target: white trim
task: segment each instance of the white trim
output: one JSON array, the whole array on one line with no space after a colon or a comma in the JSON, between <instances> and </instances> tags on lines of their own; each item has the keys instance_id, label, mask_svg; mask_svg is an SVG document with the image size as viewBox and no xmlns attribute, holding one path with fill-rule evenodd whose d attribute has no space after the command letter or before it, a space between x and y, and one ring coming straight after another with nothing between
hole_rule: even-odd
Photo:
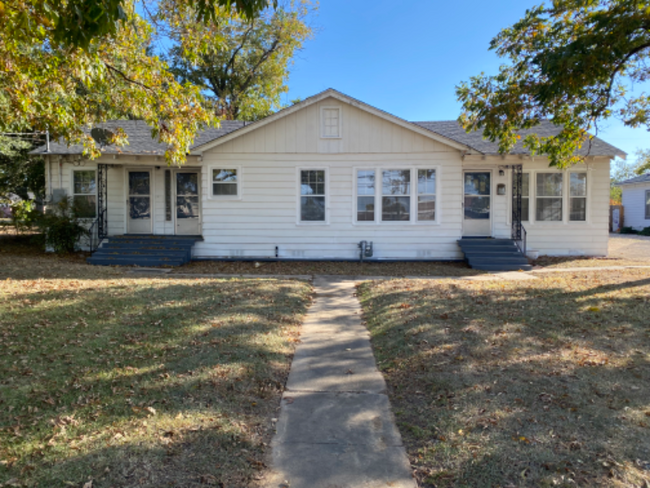
<instances>
[{"instance_id":1,"label":"white trim","mask_svg":"<svg viewBox=\"0 0 650 488\"><path fill-rule=\"evenodd\" d=\"M242 185L243 183L243 175L242 166L238 165L218 164L208 165L208 192L207 197L209 200L222 201L235 201L243 199ZM237 176L237 195L213 195L213 171L219 169L232 169L236 170Z\"/></svg>"},{"instance_id":2,"label":"white trim","mask_svg":"<svg viewBox=\"0 0 650 488\"><path fill-rule=\"evenodd\" d=\"M476 154L483 154L470 147L440 135L393 115L375 108L369 105L330 88L322 92L258 121L245 126L217 139L208 142L193 149L192 155L201 155L206 151L272 123L282 118L330 97L357 108L438 142L467 153Z\"/></svg>"},{"instance_id":3,"label":"white trim","mask_svg":"<svg viewBox=\"0 0 650 488\"><path fill-rule=\"evenodd\" d=\"M389 164L381 166L353 166L352 179L353 197L351 222L353 226L389 226L393 225L402 226L406 225L427 226L436 226L441 225L442 220L441 201L441 195L442 191L441 182L441 177L442 167L438 165L433 165L422 162L400 167L401 163ZM388 170L409 170L411 179L410 184L410 219L407 221L384 221L381 219L382 213L382 187L383 171ZM434 170L436 175L435 214L435 219L430 221L417 221L418 200L417 181L417 171L422 169L429 169ZM358 209L358 198L357 173L360 171L375 171L375 221L357 221Z\"/></svg>"},{"instance_id":4,"label":"white trim","mask_svg":"<svg viewBox=\"0 0 650 488\"><path fill-rule=\"evenodd\" d=\"M330 168L321 166L302 166L296 168L296 226L330 226ZM301 196L301 171L324 171L325 175L325 221L301 221Z\"/></svg>"},{"instance_id":5,"label":"white trim","mask_svg":"<svg viewBox=\"0 0 650 488\"><path fill-rule=\"evenodd\" d=\"M567 171L568 176L567 179L567 224L590 224L590 220L591 214L590 210L591 194L591 182L592 178L587 168L580 170ZM584 197L580 196L574 197L570 196L570 183L571 175L575 173L583 173L586 177L585 193ZM585 198L585 220L570 220L570 204L572 198Z\"/></svg>"},{"instance_id":6,"label":"white trim","mask_svg":"<svg viewBox=\"0 0 650 488\"><path fill-rule=\"evenodd\" d=\"M650 220L650 213L648 210L650 206L649 202L650 200L650 189L646 189L643 193L645 200L643 201L644 215L644 219L642 220Z\"/></svg>"},{"instance_id":7,"label":"white trim","mask_svg":"<svg viewBox=\"0 0 650 488\"><path fill-rule=\"evenodd\" d=\"M137 172L149 172L150 176L150 209L151 213L150 224L150 230L149 234L154 235L155 206L154 201L154 196L156 193L154 173L156 167L148 166L124 166L124 194L125 198L124 215L124 234L128 234L129 206L129 180L128 175L130 171ZM146 235L146 233L142 233L140 234L133 234L136 235Z\"/></svg>"},{"instance_id":8,"label":"white trim","mask_svg":"<svg viewBox=\"0 0 650 488\"><path fill-rule=\"evenodd\" d=\"M90 171L94 172L95 176L95 189L94 193L82 194L77 195L95 195L95 217L89 217L83 218L80 220L87 221L92 221L96 219L98 215L98 196L97 192L98 180L97 167L76 166L72 166L70 169L69 183L70 187L70 198L74 201L74 197L76 194L74 190L74 173L77 172L85 171L89 172Z\"/></svg>"},{"instance_id":9,"label":"white trim","mask_svg":"<svg viewBox=\"0 0 650 488\"><path fill-rule=\"evenodd\" d=\"M342 107L338 106L321 106L320 109L320 139L342 139ZM324 135L325 121L325 110L338 110L338 128L336 136L330 136Z\"/></svg>"},{"instance_id":10,"label":"white trim","mask_svg":"<svg viewBox=\"0 0 650 488\"><path fill-rule=\"evenodd\" d=\"M464 230L465 220L465 208L464 204L465 200L465 173L490 173L490 218L489 233L485 236L480 237L493 237L495 234L494 228L495 224L494 213L495 213L494 202L496 179L494 176L494 172L499 170L491 165L490 167L463 167L461 174L461 211L460 215L461 221L461 236L465 236ZM469 238L473 236L468 234Z\"/></svg>"},{"instance_id":11,"label":"white trim","mask_svg":"<svg viewBox=\"0 0 650 488\"><path fill-rule=\"evenodd\" d=\"M533 171L534 176L533 179L533 186L534 190L532 193L534 194L533 199L534 205L531 206L533 220L535 224L544 226L557 225L566 225L568 222L568 218L566 197L567 189L567 178L565 177L566 171L560 170L556 170L552 168L541 170L537 170ZM562 174L562 194L559 198L562 200L562 213L561 220L538 220L536 211L537 209L537 198L545 198L549 199L558 197L538 197L537 192L537 174L552 174Z\"/></svg>"},{"instance_id":12,"label":"white trim","mask_svg":"<svg viewBox=\"0 0 650 488\"><path fill-rule=\"evenodd\" d=\"M177 184L176 175L179 173L196 173L198 176L198 186L199 208L199 224L198 235L202 235L203 219L203 206L202 183L202 173L201 168L173 168L171 175L172 182L171 180L172 189L171 187L172 203L172 215L173 235L192 235L190 234L178 234L177 229Z\"/></svg>"}]
</instances>

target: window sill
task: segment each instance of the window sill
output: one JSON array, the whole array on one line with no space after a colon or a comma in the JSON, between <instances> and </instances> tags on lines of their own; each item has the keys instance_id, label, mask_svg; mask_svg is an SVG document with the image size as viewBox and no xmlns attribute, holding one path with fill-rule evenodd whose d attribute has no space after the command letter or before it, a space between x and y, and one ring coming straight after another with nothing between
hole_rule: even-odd
<instances>
[{"instance_id":1,"label":"window sill","mask_svg":"<svg viewBox=\"0 0 650 488\"><path fill-rule=\"evenodd\" d=\"M298 226L328 226L331 224L327 221L299 221L295 223Z\"/></svg>"}]
</instances>

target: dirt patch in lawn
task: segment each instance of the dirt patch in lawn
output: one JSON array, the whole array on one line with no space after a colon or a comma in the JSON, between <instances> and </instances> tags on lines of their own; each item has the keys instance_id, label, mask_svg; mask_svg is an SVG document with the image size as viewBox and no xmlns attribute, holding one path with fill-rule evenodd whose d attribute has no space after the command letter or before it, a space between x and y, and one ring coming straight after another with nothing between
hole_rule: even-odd
<instances>
[{"instance_id":1,"label":"dirt patch in lawn","mask_svg":"<svg viewBox=\"0 0 650 488\"><path fill-rule=\"evenodd\" d=\"M608 251L608 256L599 258L587 257L555 257L543 256L536 260L534 264L540 266L555 268L582 267L625 266L650 266L650 238L648 237L629 235L611 235L609 240Z\"/></svg>"},{"instance_id":2,"label":"dirt patch in lawn","mask_svg":"<svg viewBox=\"0 0 650 488\"><path fill-rule=\"evenodd\" d=\"M58 278L43 278L43 269L26 271L30 258L0 256L0 432L0 486L54 487L63 486L102 488L115 487L213 486L239 488L246 486L264 468L265 450L274 429L274 421L303 316L311 298L310 285L301 281L125 278L108 269L69 264ZM37 261L36 267L53 261ZM84 274L90 269L94 276Z\"/></svg>"},{"instance_id":3,"label":"dirt patch in lawn","mask_svg":"<svg viewBox=\"0 0 650 488\"><path fill-rule=\"evenodd\" d=\"M470 269L464 262L388 262L370 263L348 262L308 261L262 262L224 261L195 261L175 269L172 273L223 274L257 274L280 275L336 275L359 276L466 276L481 274L480 271Z\"/></svg>"},{"instance_id":4,"label":"dirt patch in lawn","mask_svg":"<svg viewBox=\"0 0 650 488\"><path fill-rule=\"evenodd\" d=\"M405 280L361 284L360 295L379 366L388 381L392 405L413 466L422 487L533 486L650 486L650 327L650 273L638 269L593 275L561 273L523 282L481 281L454 282Z\"/></svg>"}]
</instances>

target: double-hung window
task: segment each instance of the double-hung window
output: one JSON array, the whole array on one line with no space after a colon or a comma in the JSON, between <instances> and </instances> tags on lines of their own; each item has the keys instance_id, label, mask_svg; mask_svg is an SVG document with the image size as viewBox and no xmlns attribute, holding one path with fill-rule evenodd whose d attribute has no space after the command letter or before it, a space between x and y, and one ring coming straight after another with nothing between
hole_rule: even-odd
<instances>
[{"instance_id":1,"label":"double-hung window","mask_svg":"<svg viewBox=\"0 0 650 488\"><path fill-rule=\"evenodd\" d=\"M418 187L417 185L418 198L417 221L435 221L436 192L436 174L434 169L418 169Z\"/></svg>"},{"instance_id":2,"label":"double-hung window","mask_svg":"<svg viewBox=\"0 0 650 488\"><path fill-rule=\"evenodd\" d=\"M382 221L410 221L411 187L411 170L408 169L404 170L382 170Z\"/></svg>"},{"instance_id":3,"label":"double-hung window","mask_svg":"<svg viewBox=\"0 0 650 488\"><path fill-rule=\"evenodd\" d=\"M521 221L529 221L530 217L529 213L530 205L530 173L522 173L521 202ZM512 184L513 192L513 199L512 204L514 209L516 205L516 200L515 196L518 190L517 176L513 171L513 180Z\"/></svg>"},{"instance_id":4,"label":"double-hung window","mask_svg":"<svg viewBox=\"0 0 650 488\"><path fill-rule=\"evenodd\" d=\"M648 191L645 191L645 218L646 220L650 220L650 190L646 190Z\"/></svg>"},{"instance_id":5,"label":"double-hung window","mask_svg":"<svg viewBox=\"0 0 650 488\"><path fill-rule=\"evenodd\" d=\"M563 207L563 173L537 173L536 190L536 221L562 221Z\"/></svg>"},{"instance_id":6,"label":"double-hung window","mask_svg":"<svg viewBox=\"0 0 650 488\"><path fill-rule=\"evenodd\" d=\"M96 200L96 172L93 170L73 170L73 203L80 218L95 218L97 213Z\"/></svg>"},{"instance_id":7,"label":"double-hung window","mask_svg":"<svg viewBox=\"0 0 650 488\"><path fill-rule=\"evenodd\" d=\"M362 223L421 222L426 224L435 223L437 216L437 172L434 168L378 169L368 169L362 168L355 171L356 199L356 211L355 222Z\"/></svg>"},{"instance_id":8,"label":"double-hung window","mask_svg":"<svg viewBox=\"0 0 650 488\"><path fill-rule=\"evenodd\" d=\"M570 174L569 184L569 221L586 221L587 195L587 173L581 172L582 173L575 172Z\"/></svg>"},{"instance_id":9,"label":"double-hung window","mask_svg":"<svg viewBox=\"0 0 650 488\"><path fill-rule=\"evenodd\" d=\"M300 170L300 221L305 222L326 222L326 191L325 170Z\"/></svg>"},{"instance_id":10,"label":"double-hung window","mask_svg":"<svg viewBox=\"0 0 650 488\"><path fill-rule=\"evenodd\" d=\"M362 222L375 221L375 170L359 170L357 173L357 178L356 182L357 186L357 221Z\"/></svg>"},{"instance_id":11,"label":"double-hung window","mask_svg":"<svg viewBox=\"0 0 650 488\"><path fill-rule=\"evenodd\" d=\"M234 168L230 169L224 168L212 168L212 197L237 197L239 194L239 175L238 169Z\"/></svg>"}]
</instances>

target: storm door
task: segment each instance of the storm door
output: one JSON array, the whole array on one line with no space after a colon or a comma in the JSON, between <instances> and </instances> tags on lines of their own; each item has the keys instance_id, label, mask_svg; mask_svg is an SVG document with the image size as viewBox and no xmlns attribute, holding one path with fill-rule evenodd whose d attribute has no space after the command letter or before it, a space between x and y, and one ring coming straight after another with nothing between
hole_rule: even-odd
<instances>
[{"instance_id":1,"label":"storm door","mask_svg":"<svg viewBox=\"0 0 650 488\"><path fill-rule=\"evenodd\" d=\"M491 235L491 173L483 171L481 172L470 172L464 172L464 198L463 205L464 209L463 226L463 236L483 237Z\"/></svg>"},{"instance_id":2,"label":"storm door","mask_svg":"<svg viewBox=\"0 0 650 488\"><path fill-rule=\"evenodd\" d=\"M151 171L128 171L127 226L127 234L152 234L151 177Z\"/></svg>"},{"instance_id":3,"label":"storm door","mask_svg":"<svg viewBox=\"0 0 650 488\"><path fill-rule=\"evenodd\" d=\"M200 210L199 176L199 172L176 172L176 235L201 235Z\"/></svg>"}]
</instances>

